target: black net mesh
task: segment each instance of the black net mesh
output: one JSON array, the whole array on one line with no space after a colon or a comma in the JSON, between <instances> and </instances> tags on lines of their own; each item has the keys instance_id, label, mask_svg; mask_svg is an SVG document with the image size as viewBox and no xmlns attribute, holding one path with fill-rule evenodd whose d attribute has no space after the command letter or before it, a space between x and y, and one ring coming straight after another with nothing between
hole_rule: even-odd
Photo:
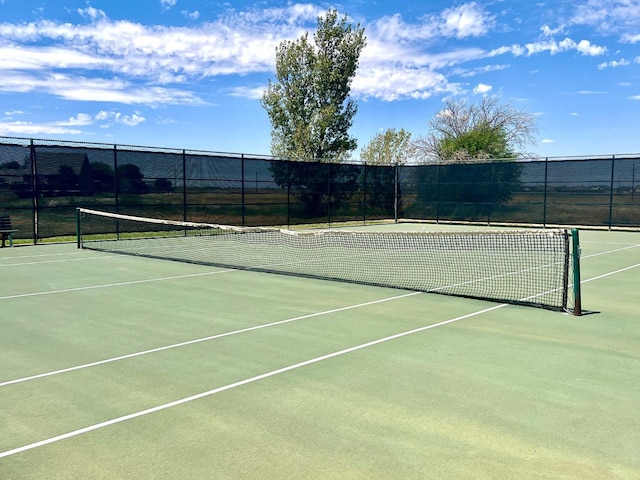
<instances>
[{"instance_id":1,"label":"black net mesh","mask_svg":"<svg viewBox=\"0 0 640 480\"><path fill-rule=\"evenodd\" d=\"M79 209L79 243L84 248L232 268L333 280L483 299L557 309L566 309L569 260L568 232L564 230L442 233L432 232L380 232L333 230L299 232L263 227L239 227L154 220Z\"/></svg>"}]
</instances>

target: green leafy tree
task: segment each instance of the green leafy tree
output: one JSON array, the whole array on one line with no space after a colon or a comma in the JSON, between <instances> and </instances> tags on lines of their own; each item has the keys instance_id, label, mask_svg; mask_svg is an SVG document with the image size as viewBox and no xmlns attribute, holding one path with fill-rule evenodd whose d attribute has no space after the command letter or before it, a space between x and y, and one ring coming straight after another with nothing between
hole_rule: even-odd
<instances>
[{"instance_id":1,"label":"green leafy tree","mask_svg":"<svg viewBox=\"0 0 640 480\"><path fill-rule=\"evenodd\" d=\"M411 157L412 146L411 143L411 134L403 129L398 130L391 128L375 135L372 139L362 150L360 156L361 160L367 164L372 165L393 165L397 164L402 165L406 163Z\"/></svg>"},{"instance_id":2,"label":"green leafy tree","mask_svg":"<svg viewBox=\"0 0 640 480\"><path fill-rule=\"evenodd\" d=\"M272 127L272 154L281 158L315 162L338 162L348 158L357 145L357 140L348 134L358 107L356 102L349 97L352 80L356 72L360 54L366 42L363 28L349 24L346 16L339 20L336 10L329 10L324 17L319 17L316 32L311 43L308 33L295 41L283 41L276 50L276 82L270 82L262 98L262 104L268 114ZM336 209L343 200L351 195L357 188L358 169L347 165L323 166L319 163L305 165L299 163L274 161L270 168L276 183L295 192L307 217L323 216L328 209Z\"/></svg>"},{"instance_id":3,"label":"green leafy tree","mask_svg":"<svg viewBox=\"0 0 640 480\"><path fill-rule=\"evenodd\" d=\"M440 140L439 149L439 153L442 158L452 162L459 161L467 161L473 159L510 159L515 157L515 154L508 144L505 132L499 128L492 128L488 125L484 124L475 127L471 130L456 137L450 136L445 136Z\"/></svg>"},{"instance_id":4,"label":"green leafy tree","mask_svg":"<svg viewBox=\"0 0 640 480\"><path fill-rule=\"evenodd\" d=\"M82 195L89 196L99 193L112 193L114 190L114 170L110 165L100 162L90 162L86 157L80 171L80 177L79 184Z\"/></svg>"},{"instance_id":5,"label":"green leafy tree","mask_svg":"<svg viewBox=\"0 0 640 480\"><path fill-rule=\"evenodd\" d=\"M395 165L405 165L412 156L411 134L403 129L398 130L391 128L375 135L372 139L361 151L360 158L367 166L366 185L367 202L369 206L379 210L387 215L393 214L396 204L401 211L400 189L396 182L396 176Z\"/></svg>"},{"instance_id":6,"label":"green leafy tree","mask_svg":"<svg viewBox=\"0 0 640 480\"><path fill-rule=\"evenodd\" d=\"M430 131L427 136L418 138L413 144L414 154L424 164L433 166L417 169L418 199L424 205L430 205L437 211L437 215L468 219L488 216L497 208L509 201L518 185L522 168L516 161L518 157L527 156L523 148L534 141L534 134L537 130L534 116L523 110L516 110L508 104L502 104L494 97L484 97L479 104L468 104L464 101L447 100L444 108L430 122Z\"/></svg>"},{"instance_id":7,"label":"green leafy tree","mask_svg":"<svg viewBox=\"0 0 640 480\"><path fill-rule=\"evenodd\" d=\"M358 105L349 95L352 81L357 69L360 54L366 42L363 29L348 23L346 16L339 20L337 10L329 10L324 17L319 17L312 44L307 33L295 41L284 41L276 48L276 82L270 81L262 99L262 104L268 114L272 127L272 154L282 157L311 160L340 159L346 158L357 146L357 140L348 134Z\"/></svg>"},{"instance_id":8,"label":"green leafy tree","mask_svg":"<svg viewBox=\"0 0 640 480\"><path fill-rule=\"evenodd\" d=\"M147 193L148 189L147 185L143 180L144 176L137 165L133 164L124 164L118 166L117 170L118 178L118 193L139 194Z\"/></svg>"},{"instance_id":9,"label":"green leafy tree","mask_svg":"<svg viewBox=\"0 0 640 480\"><path fill-rule=\"evenodd\" d=\"M496 97L483 97L479 103L470 104L463 100L447 100L443 109L434 116L429 123L429 131L426 136L420 137L413 142L414 153L418 161L425 163L449 163L461 161L466 162L475 160L498 159L511 159L528 155L523 149L535 141L534 135L537 131L535 116L524 110L518 110L507 103L500 103Z\"/></svg>"},{"instance_id":10,"label":"green leafy tree","mask_svg":"<svg viewBox=\"0 0 640 480\"><path fill-rule=\"evenodd\" d=\"M67 165L60 165L58 168L58 174L47 175L45 179L46 190L46 194L53 196L55 195L62 196L68 195L78 187L78 176L73 169L73 168Z\"/></svg>"},{"instance_id":11,"label":"green leafy tree","mask_svg":"<svg viewBox=\"0 0 640 480\"><path fill-rule=\"evenodd\" d=\"M97 192L114 192L114 169L108 164L100 162L91 162L91 170L95 186Z\"/></svg>"}]
</instances>

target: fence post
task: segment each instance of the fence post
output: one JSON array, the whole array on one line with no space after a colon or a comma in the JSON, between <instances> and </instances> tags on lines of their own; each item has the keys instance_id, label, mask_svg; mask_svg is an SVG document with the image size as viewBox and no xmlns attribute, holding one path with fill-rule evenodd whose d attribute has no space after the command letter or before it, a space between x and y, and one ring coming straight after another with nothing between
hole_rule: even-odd
<instances>
[{"instance_id":1,"label":"fence post","mask_svg":"<svg viewBox=\"0 0 640 480\"><path fill-rule=\"evenodd\" d=\"M183 187L182 191L183 201L183 221L187 221L188 216L187 207L187 177L186 154L186 150L183 149L182 154L182 171Z\"/></svg>"},{"instance_id":2,"label":"fence post","mask_svg":"<svg viewBox=\"0 0 640 480\"><path fill-rule=\"evenodd\" d=\"M399 171L398 162L396 161L394 168L394 219L395 223L398 223L399 211Z\"/></svg>"},{"instance_id":3,"label":"fence post","mask_svg":"<svg viewBox=\"0 0 640 480\"><path fill-rule=\"evenodd\" d=\"M30 150L31 172L31 185L32 209L33 242L37 245L38 237L38 233L39 219L38 215L39 203L38 201L39 195L36 158L36 151L33 139L30 139Z\"/></svg>"},{"instance_id":4,"label":"fence post","mask_svg":"<svg viewBox=\"0 0 640 480\"><path fill-rule=\"evenodd\" d=\"M331 185L332 184L331 179L331 171L332 163L329 161L327 171L327 221L329 229L331 226L331 199L332 201L331 192L332 192Z\"/></svg>"},{"instance_id":5,"label":"fence post","mask_svg":"<svg viewBox=\"0 0 640 480\"><path fill-rule=\"evenodd\" d=\"M435 198L436 204L436 223L439 224L440 218L440 173L441 165L437 163L436 168L436 200Z\"/></svg>"},{"instance_id":6,"label":"fence post","mask_svg":"<svg viewBox=\"0 0 640 480\"><path fill-rule=\"evenodd\" d=\"M245 161L244 154L241 154L241 225L245 227Z\"/></svg>"},{"instance_id":7,"label":"fence post","mask_svg":"<svg viewBox=\"0 0 640 480\"><path fill-rule=\"evenodd\" d=\"M119 185L118 168L117 149L117 145L114 144L113 148L113 152L114 158L113 156L114 168L114 183L115 207L116 213L119 213Z\"/></svg>"},{"instance_id":8,"label":"fence post","mask_svg":"<svg viewBox=\"0 0 640 480\"><path fill-rule=\"evenodd\" d=\"M494 201L493 194L488 195L489 200L487 208L487 225L490 226L491 224L491 217ZM492 161L489 165L489 182L488 180L489 189L492 189L494 177L495 177L494 173L494 169L495 161Z\"/></svg>"},{"instance_id":9,"label":"fence post","mask_svg":"<svg viewBox=\"0 0 640 480\"><path fill-rule=\"evenodd\" d=\"M287 182L287 227L289 230L291 223L291 202L290 198L291 192L291 174L290 170L291 162L290 160L286 160Z\"/></svg>"},{"instance_id":10,"label":"fence post","mask_svg":"<svg viewBox=\"0 0 640 480\"><path fill-rule=\"evenodd\" d=\"M187 151L183 149L182 152L182 221L185 222L187 221Z\"/></svg>"},{"instance_id":11,"label":"fence post","mask_svg":"<svg viewBox=\"0 0 640 480\"><path fill-rule=\"evenodd\" d=\"M611 169L610 186L609 207L608 230L611 230L612 226L613 204L614 177L615 171L615 155L612 156Z\"/></svg>"},{"instance_id":12,"label":"fence post","mask_svg":"<svg viewBox=\"0 0 640 480\"><path fill-rule=\"evenodd\" d=\"M543 228L546 228L547 220L547 203L548 181L548 157L545 157L544 181L544 187L543 210Z\"/></svg>"},{"instance_id":13,"label":"fence post","mask_svg":"<svg viewBox=\"0 0 640 480\"><path fill-rule=\"evenodd\" d=\"M363 181L362 196L363 221L363 225L366 225L367 219L367 178L368 166L365 162L364 167Z\"/></svg>"}]
</instances>

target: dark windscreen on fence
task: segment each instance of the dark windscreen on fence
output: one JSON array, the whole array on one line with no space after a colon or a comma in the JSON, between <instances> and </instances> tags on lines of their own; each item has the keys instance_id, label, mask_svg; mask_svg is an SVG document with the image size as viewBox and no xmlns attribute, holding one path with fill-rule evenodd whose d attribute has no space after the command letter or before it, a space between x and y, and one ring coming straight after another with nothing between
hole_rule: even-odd
<instances>
[{"instance_id":1,"label":"dark windscreen on fence","mask_svg":"<svg viewBox=\"0 0 640 480\"><path fill-rule=\"evenodd\" d=\"M611 228L640 227L640 156L554 159L413 165L368 165L352 163L285 161L265 156L27 139L0 138L0 213L9 215L18 231L14 238L33 240L74 236L75 232L74 214L76 206L151 218L248 226L284 226L405 219L441 222L462 222L548 226L578 225Z\"/></svg>"}]
</instances>

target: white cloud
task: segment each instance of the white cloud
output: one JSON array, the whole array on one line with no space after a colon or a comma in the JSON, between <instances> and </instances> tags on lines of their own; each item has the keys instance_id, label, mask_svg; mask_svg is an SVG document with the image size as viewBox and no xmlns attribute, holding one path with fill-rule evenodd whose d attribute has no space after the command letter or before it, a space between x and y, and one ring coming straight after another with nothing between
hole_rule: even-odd
<instances>
[{"instance_id":1,"label":"white cloud","mask_svg":"<svg viewBox=\"0 0 640 480\"><path fill-rule=\"evenodd\" d=\"M29 122L0 122L0 135L78 135L84 133L80 130L67 128L51 124L36 124Z\"/></svg>"},{"instance_id":2,"label":"white cloud","mask_svg":"<svg viewBox=\"0 0 640 480\"><path fill-rule=\"evenodd\" d=\"M448 36L453 36L459 38L464 38L470 36L481 36L487 34L494 22L493 17L486 13L484 9L474 2L447 9L440 15L444 23L440 27L441 32Z\"/></svg>"},{"instance_id":3,"label":"white cloud","mask_svg":"<svg viewBox=\"0 0 640 480\"><path fill-rule=\"evenodd\" d=\"M463 77L471 77L479 75L490 72L499 71L504 70L510 68L508 64L501 64L497 65L487 65L471 69L456 69L452 72Z\"/></svg>"},{"instance_id":4,"label":"white cloud","mask_svg":"<svg viewBox=\"0 0 640 480\"><path fill-rule=\"evenodd\" d=\"M547 144L555 143L555 140L549 139L543 139L540 143Z\"/></svg>"},{"instance_id":5,"label":"white cloud","mask_svg":"<svg viewBox=\"0 0 640 480\"><path fill-rule=\"evenodd\" d=\"M94 117L96 121L103 122L107 122L106 125L102 125L103 128L111 125L111 122L123 124L129 126L135 126L146 121L146 119L138 112L136 112L131 115L124 115L120 112L110 111L106 111L102 110Z\"/></svg>"},{"instance_id":6,"label":"white cloud","mask_svg":"<svg viewBox=\"0 0 640 480\"><path fill-rule=\"evenodd\" d=\"M572 40L566 39L570 43L565 47L570 50L574 48L580 53L584 55L592 56L596 56L604 54L607 50L607 48L602 46L593 45L590 41L586 40L582 40L576 44Z\"/></svg>"},{"instance_id":7,"label":"white cloud","mask_svg":"<svg viewBox=\"0 0 640 480\"><path fill-rule=\"evenodd\" d=\"M543 25L540 29L545 37L551 37L558 34L562 33L564 30L564 26L560 26L555 28L555 29L552 28L547 25Z\"/></svg>"},{"instance_id":8,"label":"white cloud","mask_svg":"<svg viewBox=\"0 0 640 480\"><path fill-rule=\"evenodd\" d=\"M61 126L84 126L93 124L93 119L90 115L83 113L79 113L76 117L72 117L65 121L57 122L56 125Z\"/></svg>"},{"instance_id":9,"label":"white cloud","mask_svg":"<svg viewBox=\"0 0 640 480\"><path fill-rule=\"evenodd\" d=\"M85 9L77 9L78 13L82 16L89 19L93 20L106 19L106 13L102 10L96 9L92 7L88 7Z\"/></svg>"},{"instance_id":10,"label":"white cloud","mask_svg":"<svg viewBox=\"0 0 640 480\"><path fill-rule=\"evenodd\" d=\"M0 122L0 135L16 135L20 134L29 135L72 135L87 134L86 131L71 127L86 127L91 125L100 124L100 128L109 128L115 124L119 124L134 127L147 120L138 112L128 115L113 111L101 111L96 114L92 115L85 113L80 113L66 120L60 121L36 123L20 121L8 122Z\"/></svg>"},{"instance_id":11,"label":"white cloud","mask_svg":"<svg viewBox=\"0 0 640 480\"><path fill-rule=\"evenodd\" d=\"M418 68L408 68L400 66L386 65L379 65L374 68L369 68L359 72L353 82L353 93L363 97L374 97L386 101L392 101L405 98L420 99L425 99L437 94L457 94L463 90L459 85L449 82L443 74L433 71L426 67Z\"/></svg>"},{"instance_id":12,"label":"white cloud","mask_svg":"<svg viewBox=\"0 0 640 480\"><path fill-rule=\"evenodd\" d=\"M80 52L72 48L56 47L39 47L14 45L16 46L4 46L0 47L0 71L7 70L42 70L50 68L81 68L88 69L113 68L113 60L106 58L102 58Z\"/></svg>"},{"instance_id":13,"label":"white cloud","mask_svg":"<svg viewBox=\"0 0 640 480\"><path fill-rule=\"evenodd\" d=\"M235 97L239 97L256 100L261 99L266 87L262 86L251 87L239 86L241 87L236 87L230 90L230 95Z\"/></svg>"},{"instance_id":14,"label":"white cloud","mask_svg":"<svg viewBox=\"0 0 640 480\"><path fill-rule=\"evenodd\" d=\"M129 116L122 116L117 118L117 122L118 121L128 126L137 126L137 125L146 121L146 119L138 113L134 113L133 115Z\"/></svg>"},{"instance_id":15,"label":"white cloud","mask_svg":"<svg viewBox=\"0 0 640 480\"><path fill-rule=\"evenodd\" d=\"M479 83L473 90L474 95L475 94L480 94L482 95L487 93L491 91L493 88L492 86L481 83Z\"/></svg>"},{"instance_id":16,"label":"white cloud","mask_svg":"<svg viewBox=\"0 0 640 480\"><path fill-rule=\"evenodd\" d=\"M588 0L578 5L571 21L572 24L587 25L594 27L600 31L606 33L618 33L627 34L630 32L636 33L640 24L640 1L636 0Z\"/></svg>"},{"instance_id":17,"label":"white cloud","mask_svg":"<svg viewBox=\"0 0 640 480\"><path fill-rule=\"evenodd\" d=\"M198 10L191 12L184 10L181 12L184 17L187 18L194 20L197 20L200 16L200 14Z\"/></svg>"},{"instance_id":18,"label":"white cloud","mask_svg":"<svg viewBox=\"0 0 640 480\"><path fill-rule=\"evenodd\" d=\"M475 2L471 2L458 7L445 9L440 15L431 15L423 17L418 23L412 24L406 23L399 14L383 17L367 26L367 36L381 41L385 43L406 41L413 42L438 39L442 37L466 38L472 36L482 36L488 34L495 22L494 18Z\"/></svg>"},{"instance_id":19,"label":"white cloud","mask_svg":"<svg viewBox=\"0 0 640 480\"><path fill-rule=\"evenodd\" d=\"M76 11L91 22L74 24L43 20L27 23L0 23L0 92L40 92L71 100L112 102L134 105L203 104L202 99L184 87L192 82L225 75L270 74L274 71L276 48L282 40L292 40L315 28L317 17L326 13L321 7L308 3L289 3L280 8L252 9L241 11L230 9L213 21L188 27L145 25L125 20L110 20L102 10L89 7ZM449 79L449 75L472 76L509 67L503 64L463 69L465 63L505 54L518 56L571 51L590 56L604 54L606 47L593 44L588 40L575 41L570 38L558 41L552 37L564 28L543 26L541 40L523 45L502 46L489 51L465 41L472 37L488 36L496 26L496 18L479 2L468 2L421 18L413 22L405 22L400 15L387 16L366 24L367 45L362 53L352 92L357 96L393 100L409 98L428 98L434 95L462 93L465 88ZM227 94L257 99L262 90L252 85L226 90ZM443 38L466 40L446 49L441 48ZM161 5L166 8L176 7L178 0L162 0ZM194 20L199 18L199 13L182 10L181 14Z\"/></svg>"},{"instance_id":20,"label":"white cloud","mask_svg":"<svg viewBox=\"0 0 640 480\"><path fill-rule=\"evenodd\" d=\"M232 10L217 20L194 28L179 27L147 26L127 21L111 21L92 8L82 10L83 16L97 21L90 24L65 24L42 20L28 24L0 24L0 40L6 39L5 47L0 48L0 69L10 78L0 86L3 91L41 91L71 100L100 101L135 104L203 103L196 95L176 88L176 84L186 84L190 79L273 71L276 48L283 39L294 39L315 27L316 18L325 12L312 4L291 4L287 7L237 12ZM470 3L427 18L415 24L407 25L398 17L389 17L376 23L368 37L368 44L362 56L354 93L381 98L425 98L438 93L460 91L457 85L451 85L438 70L483 56L480 48L467 48L429 56L421 40L444 34L460 38L486 33L492 20L476 3ZM257 91L249 86L230 93L256 99ZM33 46L34 42L46 42L52 45L46 48Z\"/></svg>"},{"instance_id":21,"label":"white cloud","mask_svg":"<svg viewBox=\"0 0 640 480\"><path fill-rule=\"evenodd\" d=\"M60 97L68 100L147 105L160 105L183 104L200 105L204 103L200 98L190 92L154 86L138 86L124 80L96 78L75 77L64 74L54 74L47 76L26 75L12 72L5 72L0 87L0 91L25 93L34 92L42 92Z\"/></svg>"},{"instance_id":22,"label":"white cloud","mask_svg":"<svg viewBox=\"0 0 640 480\"><path fill-rule=\"evenodd\" d=\"M595 45L587 40L582 40L577 42L568 37L560 41L558 41L552 38L535 42L527 43L524 47L516 44L514 45L501 47L492 51L489 56L502 55L500 54L511 53L516 56L526 55L529 56L542 53L547 52L553 55L556 54L574 50L584 55L591 56L596 56L601 55L607 52L607 47Z\"/></svg>"},{"instance_id":23,"label":"white cloud","mask_svg":"<svg viewBox=\"0 0 640 480\"><path fill-rule=\"evenodd\" d=\"M600 69L610 68L614 68L622 66L627 66L631 63L630 62L623 58L617 61L615 60L608 62L604 62L598 65L597 68Z\"/></svg>"}]
</instances>

